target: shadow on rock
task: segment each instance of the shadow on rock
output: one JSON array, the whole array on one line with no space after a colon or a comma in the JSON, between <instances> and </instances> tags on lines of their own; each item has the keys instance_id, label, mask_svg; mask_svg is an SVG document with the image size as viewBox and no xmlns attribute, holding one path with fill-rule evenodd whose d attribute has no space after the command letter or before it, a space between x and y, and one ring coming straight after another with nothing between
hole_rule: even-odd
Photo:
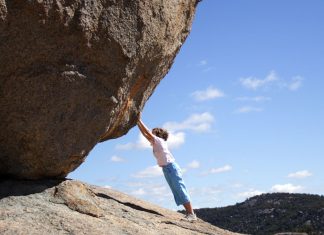
<instances>
[{"instance_id":1,"label":"shadow on rock","mask_svg":"<svg viewBox=\"0 0 324 235\"><path fill-rule=\"evenodd\" d=\"M29 180L16 180L4 179L0 179L0 199L11 196L25 196L37 193L40 193L44 191L49 188L54 187L58 185L66 179L58 180L39 180L35 181Z\"/></svg>"}]
</instances>

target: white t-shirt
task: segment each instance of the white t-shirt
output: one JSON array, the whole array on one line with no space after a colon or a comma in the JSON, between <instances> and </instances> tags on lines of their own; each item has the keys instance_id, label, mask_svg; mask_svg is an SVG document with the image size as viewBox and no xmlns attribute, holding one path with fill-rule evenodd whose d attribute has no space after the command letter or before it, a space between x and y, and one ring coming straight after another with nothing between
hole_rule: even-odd
<instances>
[{"instance_id":1,"label":"white t-shirt","mask_svg":"<svg viewBox=\"0 0 324 235\"><path fill-rule=\"evenodd\" d=\"M175 160L171 152L169 151L167 143L165 140L154 135L154 142L152 143L153 149L153 153L155 157L157 160L157 162L160 167L168 165L170 163L174 162Z\"/></svg>"}]
</instances>

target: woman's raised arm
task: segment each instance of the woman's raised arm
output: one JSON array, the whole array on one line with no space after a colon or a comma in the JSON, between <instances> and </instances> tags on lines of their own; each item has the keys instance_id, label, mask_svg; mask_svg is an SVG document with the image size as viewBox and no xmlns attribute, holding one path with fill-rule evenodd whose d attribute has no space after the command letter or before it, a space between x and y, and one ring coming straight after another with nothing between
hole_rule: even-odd
<instances>
[{"instance_id":1,"label":"woman's raised arm","mask_svg":"<svg viewBox=\"0 0 324 235\"><path fill-rule=\"evenodd\" d=\"M141 120L139 116L139 120L138 118L137 124L141 132L147 140L151 143L155 142L154 141L154 137L152 133L151 132Z\"/></svg>"}]
</instances>

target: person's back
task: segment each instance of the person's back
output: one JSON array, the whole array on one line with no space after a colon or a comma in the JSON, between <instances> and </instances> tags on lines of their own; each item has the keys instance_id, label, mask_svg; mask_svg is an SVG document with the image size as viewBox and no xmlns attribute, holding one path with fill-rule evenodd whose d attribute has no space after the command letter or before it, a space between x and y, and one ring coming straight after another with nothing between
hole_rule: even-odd
<instances>
[{"instance_id":1,"label":"person's back","mask_svg":"<svg viewBox=\"0 0 324 235\"><path fill-rule=\"evenodd\" d=\"M165 166L170 163L174 162L175 160L172 154L169 150L167 143L164 139L160 138L161 137L154 136L154 140L152 144L153 148L153 153L155 157L157 160L158 165L161 167Z\"/></svg>"}]
</instances>

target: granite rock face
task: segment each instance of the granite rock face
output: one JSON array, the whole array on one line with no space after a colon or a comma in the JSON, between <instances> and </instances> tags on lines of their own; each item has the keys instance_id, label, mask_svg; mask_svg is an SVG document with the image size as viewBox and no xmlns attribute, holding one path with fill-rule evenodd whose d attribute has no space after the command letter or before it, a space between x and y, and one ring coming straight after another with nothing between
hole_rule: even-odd
<instances>
[{"instance_id":1,"label":"granite rock face","mask_svg":"<svg viewBox=\"0 0 324 235\"><path fill-rule=\"evenodd\" d=\"M239 234L223 230L201 220L191 223L183 220L184 215L129 196L111 189L107 189L88 185L78 181L67 180L63 181L53 180L31 181L0 181L0 234L14 235L21 234L31 234L35 235L52 234L89 234L98 235L105 234L109 235L124 234L129 234L133 235L140 234L196 235L201 234L224 235L234 235Z\"/></svg>"},{"instance_id":2,"label":"granite rock face","mask_svg":"<svg viewBox=\"0 0 324 235\"><path fill-rule=\"evenodd\" d=\"M56 0L0 0L0 160L0 177L7 176L24 179L63 178L82 163L90 151L98 142L122 136L136 123L136 116L161 80L169 70L177 53L189 32L198 1L194 0Z\"/></svg>"}]
</instances>

